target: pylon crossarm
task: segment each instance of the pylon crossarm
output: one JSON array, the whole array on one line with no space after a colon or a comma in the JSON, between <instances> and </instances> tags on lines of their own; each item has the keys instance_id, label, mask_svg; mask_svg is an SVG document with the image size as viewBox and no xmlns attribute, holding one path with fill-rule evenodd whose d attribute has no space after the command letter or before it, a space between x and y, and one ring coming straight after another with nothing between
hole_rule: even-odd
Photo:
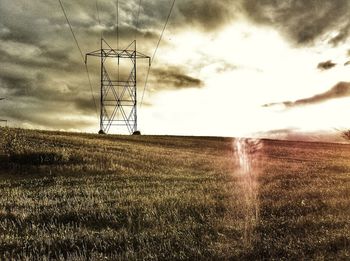
<instances>
[{"instance_id":1,"label":"pylon crossarm","mask_svg":"<svg viewBox=\"0 0 350 261\"><path fill-rule=\"evenodd\" d=\"M136 55L134 50L124 50L106 49L101 49L86 54L86 56L91 56L107 58L127 58L146 59L151 59L150 57L138 52L136 52ZM87 57L85 60L87 61Z\"/></svg>"}]
</instances>

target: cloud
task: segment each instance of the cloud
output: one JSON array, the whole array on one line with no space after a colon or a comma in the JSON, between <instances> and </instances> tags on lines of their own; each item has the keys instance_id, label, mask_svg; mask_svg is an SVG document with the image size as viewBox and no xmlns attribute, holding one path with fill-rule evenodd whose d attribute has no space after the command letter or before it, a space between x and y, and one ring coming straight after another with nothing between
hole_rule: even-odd
<instances>
[{"instance_id":1,"label":"cloud","mask_svg":"<svg viewBox=\"0 0 350 261\"><path fill-rule=\"evenodd\" d=\"M346 66L350 65L350 61L348 61L343 65Z\"/></svg>"},{"instance_id":2,"label":"cloud","mask_svg":"<svg viewBox=\"0 0 350 261\"><path fill-rule=\"evenodd\" d=\"M171 67L163 68L156 68L151 71L153 78L153 86L158 86L155 88L159 90L164 89L174 89L191 88L195 87L196 88L202 87L204 84L201 80L194 77L190 76L183 72L181 68L170 66Z\"/></svg>"},{"instance_id":3,"label":"cloud","mask_svg":"<svg viewBox=\"0 0 350 261\"><path fill-rule=\"evenodd\" d=\"M75 69L68 75L64 78L54 69L41 67L39 71L36 66L30 69L25 65L8 65L8 67L0 70L0 97L7 97L6 103L1 104L0 116L9 120L13 123L23 124L26 123L39 128L44 127L58 129L72 128L75 123L77 129L92 123L90 121L77 120L71 121L63 118L67 115L75 115L78 117L90 117L95 115L95 108L91 98L90 90L87 84L82 66L80 71Z\"/></svg>"},{"instance_id":4,"label":"cloud","mask_svg":"<svg viewBox=\"0 0 350 261\"><path fill-rule=\"evenodd\" d=\"M317 67L318 69L323 70L328 70L334 67L335 65L336 67L336 63L334 63L330 60L327 61L323 62L320 62Z\"/></svg>"},{"instance_id":5,"label":"cloud","mask_svg":"<svg viewBox=\"0 0 350 261\"><path fill-rule=\"evenodd\" d=\"M237 12L237 5L232 3L230 0L220 0L216 1L208 0L177 0L174 7L170 22L173 29L181 30L184 28L192 28L194 27L203 31L210 32L216 31L234 19ZM162 1L154 0L142 2L140 20L140 27L143 28L152 27L158 30L162 28L173 0Z\"/></svg>"},{"instance_id":6,"label":"cloud","mask_svg":"<svg viewBox=\"0 0 350 261\"><path fill-rule=\"evenodd\" d=\"M242 68L240 66L233 64L231 64L225 61L222 61L218 64L220 65L216 68L216 72L218 73L222 73L229 72Z\"/></svg>"},{"instance_id":7,"label":"cloud","mask_svg":"<svg viewBox=\"0 0 350 261\"><path fill-rule=\"evenodd\" d=\"M9 98L1 104L0 116L20 125L25 124L32 126L63 129L82 128L95 123L90 120L95 117L95 109L87 79L80 56L59 5L58 1L40 1L35 4L30 3L26 0L1 0L0 6L0 96ZM81 49L83 53L99 49L99 39L101 34L112 46L116 46L116 38L117 30L115 1L98 0L99 20L96 8L95 1L78 0L72 1L62 0L63 3ZM139 0L119 1L119 47L125 47L137 36L139 51L150 55L156 45L169 10L171 1L142 1L138 25L136 20ZM190 1L178 0L168 26L168 30L181 30L188 27L195 27L202 30L214 31L225 23L226 19L230 18L229 11L223 8L223 2L217 3L213 1ZM154 90L189 88L202 86L202 81L174 67L152 70L149 81L153 81ZM90 60L89 67L95 97L99 96L99 62ZM138 82L143 82L145 74L141 69L138 74ZM73 120L65 119L67 115L85 120ZM195 15L191 15L191 8L199 9ZM162 45L167 44L167 37L163 38Z\"/></svg>"},{"instance_id":8,"label":"cloud","mask_svg":"<svg viewBox=\"0 0 350 261\"><path fill-rule=\"evenodd\" d=\"M59 5L58 1L37 1L33 3L26 0L0 0L0 96L9 98L0 116L5 116L16 122L26 121L30 124L50 127L71 128L73 123L68 120L57 121L57 115L77 115L81 117L90 117L95 111L82 61ZM345 20L349 5L347 0L325 1L327 0L311 1L239 0L235 1L225 0L177 0L167 28L167 32L175 32L199 30L212 36L241 15L242 10L250 20L259 24L271 26L278 29L295 42L302 44L311 42L330 31L338 31L331 44L336 44L346 39L349 32ZM139 0L120 1L119 25L120 47L127 46L137 36L139 52L150 55L154 50L168 13L172 0L151 0L142 2L138 24L136 18ZM83 53L99 49L99 41L101 33L112 46L116 46L116 12L115 1L105 0L98 0L99 20L95 1L78 0L74 1L63 0L64 6ZM151 72L150 81L155 91L174 90L185 88L199 88L205 85L203 81L194 76L192 72L200 69L198 64L192 66L190 71L176 67L157 63ZM95 96L98 97L99 83L99 61L89 61L89 65ZM225 64L218 69L218 73L242 68L238 65ZM140 71L138 75L138 82L144 82L144 72ZM164 37L161 44L169 44L168 37ZM16 113L14 107L18 108L20 103L20 112ZM206 62L210 60L206 55L202 61ZM76 127L81 124L75 121Z\"/></svg>"},{"instance_id":9,"label":"cloud","mask_svg":"<svg viewBox=\"0 0 350 261\"><path fill-rule=\"evenodd\" d=\"M314 132L307 131L303 131L297 128L286 128L284 129L279 129L256 133L255 136L262 138L281 140L292 141L316 142L326 142L345 143L338 131L334 130L324 131L312 131Z\"/></svg>"},{"instance_id":10,"label":"cloud","mask_svg":"<svg viewBox=\"0 0 350 261\"><path fill-rule=\"evenodd\" d=\"M258 24L272 26L278 29L288 38L297 45L307 45L312 44L321 37L330 32L337 32L336 36L329 39L330 43L335 45L347 39L349 35L349 28L348 17L350 10L350 1L346 0L336 0L332 1L326 0L312 0L308 1L294 0L283 1L269 0L242 0L242 7L246 14L250 19Z\"/></svg>"},{"instance_id":11,"label":"cloud","mask_svg":"<svg viewBox=\"0 0 350 261\"><path fill-rule=\"evenodd\" d=\"M95 108L92 99L87 79L81 59L59 5L57 1L42 1L37 4L30 4L24 0L11 1L3 0L0 4L0 96L9 98L1 104L0 116L18 124L26 123L32 126L63 129L75 127L80 128L92 124L91 120L75 120L63 119L68 115L83 118L95 118ZM63 1L66 11L83 52L91 51L97 49L100 35L100 31L95 28L99 26L95 16L95 3L82 1ZM109 24L107 19L100 27L105 33L107 38L115 38L115 20L111 19ZM146 46L150 40L155 40L159 36L145 30L136 32L140 38L147 34L145 38ZM124 37L126 42L133 38L134 32L127 34L131 25L127 24L119 28ZM113 17L115 13L110 7L113 2L99 1L109 13L105 18ZM98 74L91 73L93 83L96 98L98 95ZM93 71L99 65L92 63L88 66Z\"/></svg>"},{"instance_id":12,"label":"cloud","mask_svg":"<svg viewBox=\"0 0 350 261\"><path fill-rule=\"evenodd\" d=\"M337 84L329 90L323 93L307 98L294 101L287 101L279 103L272 103L263 105L263 107L270 107L274 106L283 105L288 108L306 105L316 104L320 103L333 99L341 98L350 96L350 82L340 82Z\"/></svg>"},{"instance_id":13,"label":"cloud","mask_svg":"<svg viewBox=\"0 0 350 261\"><path fill-rule=\"evenodd\" d=\"M178 1L177 8L180 15L177 20L178 24L181 20L188 26L199 26L202 30L209 31L213 31L218 29L222 26L233 20L236 12L237 11L231 1L227 0L214 1L210 0L203 0L199 1L195 0L190 1L186 0Z\"/></svg>"},{"instance_id":14,"label":"cloud","mask_svg":"<svg viewBox=\"0 0 350 261\"><path fill-rule=\"evenodd\" d=\"M346 41L348 39L350 31L350 23L346 23L348 24L342 26L339 30L336 36L330 39L329 42L331 44L334 46L336 46L340 43L342 43Z\"/></svg>"}]
</instances>

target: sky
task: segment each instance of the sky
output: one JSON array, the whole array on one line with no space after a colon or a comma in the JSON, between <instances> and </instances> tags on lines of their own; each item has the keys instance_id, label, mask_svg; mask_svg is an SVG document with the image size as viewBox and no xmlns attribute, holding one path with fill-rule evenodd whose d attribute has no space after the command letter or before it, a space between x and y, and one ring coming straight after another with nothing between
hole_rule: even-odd
<instances>
[{"instance_id":1,"label":"sky","mask_svg":"<svg viewBox=\"0 0 350 261\"><path fill-rule=\"evenodd\" d=\"M231 136L287 136L297 132L314 133L320 134L350 127L350 42L350 0L283 0L177 0L152 64L142 107L138 108L139 129L144 134ZM7 119L10 126L19 127L96 133L99 129L99 123L82 59L57 0L0 0L0 97L7 97L0 104L0 119ZM119 0L119 13L117 26L116 1L106 0L62 1L83 54L99 49L101 34L111 46L117 47L117 28L119 36L118 47L125 47L136 38L139 51L149 56L153 54L173 0ZM95 100L99 100L99 64L97 60L88 63ZM140 61L138 65L138 97L142 95L148 64ZM114 133L125 132L114 129Z\"/></svg>"}]
</instances>

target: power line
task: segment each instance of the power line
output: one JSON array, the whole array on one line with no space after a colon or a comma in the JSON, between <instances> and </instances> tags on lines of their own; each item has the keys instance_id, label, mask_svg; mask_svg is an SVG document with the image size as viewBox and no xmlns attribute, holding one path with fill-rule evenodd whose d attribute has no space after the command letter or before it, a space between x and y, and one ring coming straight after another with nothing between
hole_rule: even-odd
<instances>
[{"instance_id":1,"label":"power line","mask_svg":"<svg viewBox=\"0 0 350 261\"><path fill-rule=\"evenodd\" d=\"M95 3L97 14L97 18L98 24L99 24L101 28L100 36L102 39L103 35L103 28L101 26L100 11L98 3L98 0L96 0Z\"/></svg>"},{"instance_id":2,"label":"power line","mask_svg":"<svg viewBox=\"0 0 350 261\"><path fill-rule=\"evenodd\" d=\"M84 56L82 51L80 47L74 32L68 18L63 5L61 1L62 0L58 0L59 2L63 13L69 26L71 32L77 47L80 53L82 60L83 62L84 60Z\"/></svg>"},{"instance_id":3,"label":"power line","mask_svg":"<svg viewBox=\"0 0 350 261\"><path fill-rule=\"evenodd\" d=\"M87 65L85 62L85 58L82 51L80 47L77 39L73 30L70 22L66 13L63 5L61 1L62 0L58 0L60 4L62 11L66 19L67 23L68 24L73 37L77 47L80 53L82 60L82 61L85 66L85 68L89 83L91 94L95 107L97 118L98 116L98 110L97 106L93 92L93 89L89 73Z\"/></svg>"},{"instance_id":4,"label":"power line","mask_svg":"<svg viewBox=\"0 0 350 261\"><path fill-rule=\"evenodd\" d=\"M117 28L116 32L117 36L117 52L119 49L119 0L117 0L116 3L116 16ZM118 57L117 72L117 79L119 82L120 66L120 61ZM112 49L111 46L110 48Z\"/></svg>"},{"instance_id":5,"label":"power line","mask_svg":"<svg viewBox=\"0 0 350 261\"><path fill-rule=\"evenodd\" d=\"M168 23L173 9L175 4L176 0L173 0L170 10L163 28L158 41L154 52L152 57L151 62L146 75L146 78L143 91L141 100L140 107L142 107L144 96L147 85L147 83L151 67L155 58L156 54L163 36L164 33Z\"/></svg>"},{"instance_id":6,"label":"power line","mask_svg":"<svg viewBox=\"0 0 350 261\"><path fill-rule=\"evenodd\" d=\"M100 29L100 37L102 40L103 36L103 28L101 23L100 14L100 9L98 4L98 0L95 0L95 4L97 13L97 17L98 23L101 28Z\"/></svg>"},{"instance_id":7,"label":"power line","mask_svg":"<svg viewBox=\"0 0 350 261\"><path fill-rule=\"evenodd\" d=\"M117 0L116 5L116 12L117 28L117 33L116 31L117 35L117 51L119 48L119 0Z\"/></svg>"},{"instance_id":8,"label":"power line","mask_svg":"<svg viewBox=\"0 0 350 261\"><path fill-rule=\"evenodd\" d=\"M176 0L173 0L169 13L167 17L166 22L164 26L159 39L155 50L152 57L152 62L153 62L158 49L163 36L165 30L170 18L173 8L175 4Z\"/></svg>"},{"instance_id":9,"label":"power line","mask_svg":"<svg viewBox=\"0 0 350 261\"><path fill-rule=\"evenodd\" d=\"M90 75L87 64L85 62L84 65L85 63L85 68L89 84L91 93L95 108L96 114L97 118L98 116L98 109L95 99L93 92L93 89L91 80Z\"/></svg>"},{"instance_id":10,"label":"power line","mask_svg":"<svg viewBox=\"0 0 350 261\"><path fill-rule=\"evenodd\" d=\"M151 67L152 63L150 63L150 67L149 65L147 72L144 86L143 90L140 104L140 108L142 108L144 97L145 92L147 85L148 80Z\"/></svg>"},{"instance_id":11,"label":"power line","mask_svg":"<svg viewBox=\"0 0 350 261\"><path fill-rule=\"evenodd\" d=\"M139 0L138 12L137 13L136 24L134 38L136 42L137 39L137 32L139 23L139 19L141 7L141 4L142 0Z\"/></svg>"},{"instance_id":12,"label":"power line","mask_svg":"<svg viewBox=\"0 0 350 261\"><path fill-rule=\"evenodd\" d=\"M98 0L95 1L96 6L97 16L99 25L101 25L100 15L98 3Z\"/></svg>"}]
</instances>

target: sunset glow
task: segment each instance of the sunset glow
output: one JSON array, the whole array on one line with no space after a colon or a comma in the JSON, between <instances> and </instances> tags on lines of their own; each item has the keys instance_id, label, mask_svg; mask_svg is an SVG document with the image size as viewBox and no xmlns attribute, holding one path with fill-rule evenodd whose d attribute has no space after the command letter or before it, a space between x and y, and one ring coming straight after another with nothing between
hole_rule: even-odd
<instances>
[{"instance_id":1,"label":"sunset glow","mask_svg":"<svg viewBox=\"0 0 350 261\"><path fill-rule=\"evenodd\" d=\"M350 109L349 65L344 65L350 60L347 34L339 41L344 26L342 22L326 25L322 32L309 31L311 39L296 38L296 33L303 33L302 19L299 28L289 27L283 22L256 22L250 11L258 12L259 8L270 10L269 19L278 15L278 9L291 8L291 12L295 6L269 6L259 2L253 7L251 1L241 1L225 10L221 10L221 3L212 4L226 16L215 21L215 16L206 21L201 16L191 17L186 8L191 8L191 2L178 1L154 60L146 89L144 104L139 110L139 129L146 134L249 136L263 135L268 136L271 131L283 130L293 130L315 132L324 132L350 127L350 119L344 113ZM50 3L31 5L25 17L20 22L14 18L19 16L18 7L28 8L26 1L17 1L16 10L12 1L1 1L0 50L4 55L1 61L0 95L9 98L1 106L1 118L7 117L11 126L47 129L55 129L94 132L98 130L98 122L89 91L86 76L73 40L58 7ZM83 51L98 49L99 36L101 32L112 45L116 44L116 25L112 20L114 13L111 2L101 0L101 25L97 22L93 5L65 3ZM163 20L163 5L156 7L155 2L142 7L138 35L138 47L141 52L151 55L154 50ZM120 45L126 45L133 40L133 33L127 32L134 30L133 14L129 13L127 7L135 3L121 3L120 34ZM341 82L347 83L343 93L314 102L308 102L309 98L325 93ZM95 98L99 97L99 66L97 62L90 65ZM147 68L140 62L138 78L139 98L142 94ZM286 107L284 104L307 99L302 105ZM39 28L34 32L26 24L27 18ZM51 10L48 14L36 16L41 8ZM151 14L151 5L153 14L159 16L159 21L155 21ZM313 11L303 10L313 16ZM331 7L324 5L325 10ZM201 7L197 2L194 6Z\"/></svg>"}]
</instances>

